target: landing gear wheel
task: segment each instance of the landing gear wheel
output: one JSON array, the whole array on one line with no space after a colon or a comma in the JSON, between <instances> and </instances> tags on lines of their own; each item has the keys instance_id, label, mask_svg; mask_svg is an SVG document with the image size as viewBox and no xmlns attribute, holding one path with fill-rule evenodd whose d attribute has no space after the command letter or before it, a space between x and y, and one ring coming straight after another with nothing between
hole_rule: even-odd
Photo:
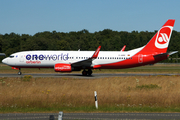
<instances>
[{"instance_id":1,"label":"landing gear wheel","mask_svg":"<svg viewBox=\"0 0 180 120\"><path fill-rule=\"evenodd\" d=\"M19 75L23 74L21 72L21 68L19 68L18 76Z\"/></svg>"},{"instance_id":2,"label":"landing gear wheel","mask_svg":"<svg viewBox=\"0 0 180 120\"><path fill-rule=\"evenodd\" d=\"M19 71L18 74L19 75L23 74Z\"/></svg>"},{"instance_id":3,"label":"landing gear wheel","mask_svg":"<svg viewBox=\"0 0 180 120\"><path fill-rule=\"evenodd\" d=\"M87 76L87 71L85 70L83 70L82 73L83 76Z\"/></svg>"},{"instance_id":4,"label":"landing gear wheel","mask_svg":"<svg viewBox=\"0 0 180 120\"><path fill-rule=\"evenodd\" d=\"M88 69L87 75L90 76L92 74L92 70L90 69Z\"/></svg>"}]
</instances>

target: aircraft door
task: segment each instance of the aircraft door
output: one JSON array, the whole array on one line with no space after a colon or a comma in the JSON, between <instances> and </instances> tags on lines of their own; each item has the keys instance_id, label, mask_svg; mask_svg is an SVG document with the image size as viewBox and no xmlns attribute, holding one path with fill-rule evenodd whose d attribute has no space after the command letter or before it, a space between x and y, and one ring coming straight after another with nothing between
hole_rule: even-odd
<instances>
[{"instance_id":1,"label":"aircraft door","mask_svg":"<svg viewBox=\"0 0 180 120\"><path fill-rule=\"evenodd\" d=\"M21 54L19 60L20 62L24 62L24 56L25 55Z\"/></svg>"},{"instance_id":2,"label":"aircraft door","mask_svg":"<svg viewBox=\"0 0 180 120\"><path fill-rule=\"evenodd\" d=\"M144 55L140 54L138 56L138 63L143 63L143 56Z\"/></svg>"}]
</instances>

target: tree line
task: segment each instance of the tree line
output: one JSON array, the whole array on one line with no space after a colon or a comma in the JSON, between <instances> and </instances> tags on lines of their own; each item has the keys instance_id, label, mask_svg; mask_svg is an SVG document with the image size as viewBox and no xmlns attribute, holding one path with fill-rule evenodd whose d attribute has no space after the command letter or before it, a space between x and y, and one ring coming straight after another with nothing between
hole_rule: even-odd
<instances>
[{"instance_id":1,"label":"tree line","mask_svg":"<svg viewBox=\"0 0 180 120\"><path fill-rule=\"evenodd\" d=\"M101 51L120 51L123 46L126 45L126 47L125 51L140 47L146 45L148 42L154 35L157 31L152 32L144 31L139 32L137 31L128 32L124 31L119 31L121 32L111 30L109 29L105 29L102 31L91 33L87 30L85 29L80 31L67 33L61 32L52 31L52 32L47 31L43 32L40 32L33 35L23 34L21 35L13 33L7 34L3 34L5 35L0 34L0 53L5 53L7 57L8 56L13 53L21 51L38 50L81 50L94 51L98 48L97 47L101 45ZM180 51L180 32L173 30L173 31L169 45L168 51ZM178 57L180 56L179 52L178 54L171 56L172 57ZM164 62L176 62L173 60L167 60ZM2 60L2 56L0 59Z\"/></svg>"}]
</instances>

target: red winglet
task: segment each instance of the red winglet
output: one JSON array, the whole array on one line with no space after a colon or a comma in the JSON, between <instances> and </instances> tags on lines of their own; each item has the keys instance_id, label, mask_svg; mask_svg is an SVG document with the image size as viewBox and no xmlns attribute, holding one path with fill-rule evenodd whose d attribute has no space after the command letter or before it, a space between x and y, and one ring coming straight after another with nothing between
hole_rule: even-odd
<instances>
[{"instance_id":1,"label":"red winglet","mask_svg":"<svg viewBox=\"0 0 180 120\"><path fill-rule=\"evenodd\" d=\"M99 46L91 58L91 59L95 58L95 60L98 56L99 52L101 48L101 46Z\"/></svg>"},{"instance_id":2,"label":"red winglet","mask_svg":"<svg viewBox=\"0 0 180 120\"><path fill-rule=\"evenodd\" d=\"M122 51L124 51L126 47L126 46L125 44L121 50Z\"/></svg>"}]
</instances>

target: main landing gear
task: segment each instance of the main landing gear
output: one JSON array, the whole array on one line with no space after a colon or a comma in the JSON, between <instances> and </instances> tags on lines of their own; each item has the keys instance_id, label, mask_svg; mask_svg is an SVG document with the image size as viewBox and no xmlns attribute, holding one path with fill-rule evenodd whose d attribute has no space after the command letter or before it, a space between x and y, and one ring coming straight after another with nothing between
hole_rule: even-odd
<instances>
[{"instance_id":1,"label":"main landing gear","mask_svg":"<svg viewBox=\"0 0 180 120\"><path fill-rule=\"evenodd\" d=\"M85 69L82 71L82 75L84 76L88 76L86 75L90 76L92 74L92 70L90 69L89 68L87 72Z\"/></svg>"},{"instance_id":2,"label":"main landing gear","mask_svg":"<svg viewBox=\"0 0 180 120\"><path fill-rule=\"evenodd\" d=\"M21 68L19 68L18 76L19 75L23 74L21 72Z\"/></svg>"}]
</instances>

